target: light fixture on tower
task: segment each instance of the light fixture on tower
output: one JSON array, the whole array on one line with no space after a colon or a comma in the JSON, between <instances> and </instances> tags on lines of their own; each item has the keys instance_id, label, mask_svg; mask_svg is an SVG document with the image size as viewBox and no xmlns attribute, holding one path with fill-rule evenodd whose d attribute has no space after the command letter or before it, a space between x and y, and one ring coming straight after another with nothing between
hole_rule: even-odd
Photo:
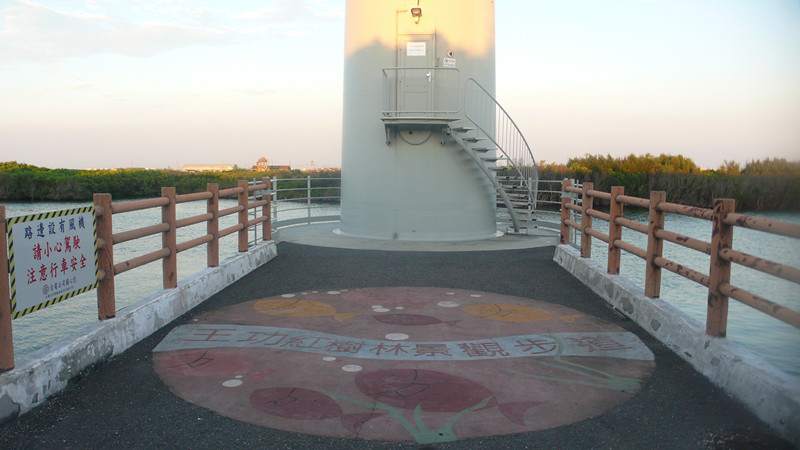
<instances>
[{"instance_id":1,"label":"light fixture on tower","mask_svg":"<svg viewBox=\"0 0 800 450\"><path fill-rule=\"evenodd\" d=\"M419 6L419 0L418 0L418 4L417 7L415 7L411 8L411 13L414 20L415 24L419 24L422 14L422 10Z\"/></svg>"}]
</instances>

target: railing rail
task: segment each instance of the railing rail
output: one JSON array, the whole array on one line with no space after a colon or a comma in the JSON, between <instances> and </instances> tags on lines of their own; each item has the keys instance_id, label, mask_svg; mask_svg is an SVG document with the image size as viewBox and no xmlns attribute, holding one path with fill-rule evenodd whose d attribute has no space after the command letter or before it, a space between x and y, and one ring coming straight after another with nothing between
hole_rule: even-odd
<instances>
[{"instance_id":1,"label":"railing rail","mask_svg":"<svg viewBox=\"0 0 800 450\"><path fill-rule=\"evenodd\" d=\"M294 225L336 221L340 220L340 214L333 214L319 213L322 209L332 204L339 204L341 195L327 195L330 191L340 192L341 177L305 177L303 178L271 178L272 186L271 192L272 198L272 221L273 233L281 228ZM561 202L560 197L562 193L560 189L561 180L547 180L539 179L539 184L537 205L554 206L551 210L545 209L534 209L533 212L543 216L536 220L538 226L558 229L559 225L558 213ZM284 194L289 193L294 194L302 191L305 195L285 199ZM297 214L286 214L298 211L306 211L305 217L297 217ZM542 188L541 185L558 185L559 189ZM288 183L292 185L302 183L303 187L281 187ZM327 181L326 185L320 184ZM295 217L284 217L288 215Z\"/></svg>"},{"instance_id":2,"label":"railing rail","mask_svg":"<svg viewBox=\"0 0 800 450\"><path fill-rule=\"evenodd\" d=\"M176 195L174 187L163 187L161 197L126 202L112 203L111 194L94 194L95 215L97 234L99 281L97 291L98 317L101 321L116 317L115 276L158 260L162 260L162 276L164 289L176 288L178 281L177 254L201 245L207 245L207 267L219 266L219 239L233 233L238 233L238 252L247 252L249 245L246 232L252 227L263 224L260 237L263 242L271 239L270 192L271 181L265 177L259 182L249 183L241 179L237 187L221 191L215 183L207 184L207 191L189 194ZM0 373L14 369L14 357L8 283L8 264L0 264L0 283ZM161 208L161 222L155 225L113 233L113 215L154 208ZM160 249L119 262L114 261L114 245L139 239L158 234L163 235ZM204 200L207 205L207 212L178 220L176 204ZM177 242L177 229L198 224L207 223L206 234L181 242ZM0 206L0 261L8 261L7 255L5 206ZM237 197L238 206L219 211L220 197ZM219 218L237 214L237 223L223 230L219 230ZM268 194L251 202L247 196L251 194ZM247 213L253 209L255 216L250 218ZM261 214L256 213L260 207Z\"/></svg>"},{"instance_id":3,"label":"railing rail","mask_svg":"<svg viewBox=\"0 0 800 450\"><path fill-rule=\"evenodd\" d=\"M443 67L390 67L382 69L383 79L383 109L382 114L387 117L425 117L448 116L458 113L461 109L460 98L460 72L457 68Z\"/></svg>"},{"instance_id":4,"label":"railing rail","mask_svg":"<svg viewBox=\"0 0 800 450\"><path fill-rule=\"evenodd\" d=\"M561 244L570 243L569 232L574 229L581 235L581 258L591 258L591 239L596 238L608 244L608 274L618 274L620 267L620 250L626 251L646 261L645 296L652 298L660 297L661 269L665 269L708 288L708 306L706 316L706 334L717 337L726 337L729 297L761 312L800 329L800 313L731 284L731 263L750 268L800 285L800 269L750 255L732 249L733 233L736 226L794 238L800 238L800 225L768 219L753 217L735 213L735 202L731 199L716 199L712 209L694 207L666 202L666 192L652 191L649 199L625 196L623 187L613 187L610 193L594 190L592 183L586 182L580 188L573 186L571 180L563 180L562 185ZM681 215L711 222L712 232L711 243L665 230L665 213ZM709 273L705 274L663 257L662 253L664 241L709 255ZM642 224L622 217L624 204L649 209L649 224ZM623 240L621 235L623 227L647 235L647 248L643 249ZM610 213L603 213L592 208L594 197L610 201ZM592 227L593 217L609 223L609 234L603 234ZM581 217L579 222L570 217L570 212L579 212ZM580 194L579 200L573 194Z\"/></svg>"},{"instance_id":5,"label":"railing rail","mask_svg":"<svg viewBox=\"0 0 800 450\"><path fill-rule=\"evenodd\" d=\"M316 214L320 210L330 204L339 204L341 199L341 177L321 177L317 178L308 176L304 178L288 178L280 179L275 177L271 178L272 212L272 219L271 224L273 232L283 227L302 224L309 224L317 222L327 222L340 220L340 215ZM307 211L304 217L281 218L280 216L293 211ZM299 192L304 192L305 195L295 196ZM294 186L302 183L301 187ZM281 187L288 184L289 187ZM340 195L334 195L337 191Z\"/></svg>"}]
</instances>

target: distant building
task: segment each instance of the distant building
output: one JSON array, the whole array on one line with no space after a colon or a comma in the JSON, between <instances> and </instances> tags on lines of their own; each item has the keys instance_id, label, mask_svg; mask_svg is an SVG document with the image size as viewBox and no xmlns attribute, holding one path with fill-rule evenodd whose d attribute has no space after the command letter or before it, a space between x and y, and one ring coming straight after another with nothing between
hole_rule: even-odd
<instances>
[{"instance_id":1,"label":"distant building","mask_svg":"<svg viewBox=\"0 0 800 450\"><path fill-rule=\"evenodd\" d=\"M231 171L239 168L234 164L188 164L182 166L181 171L186 172L202 172L206 171L217 172Z\"/></svg>"},{"instance_id":2,"label":"distant building","mask_svg":"<svg viewBox=\"0 0 800 450\"><path fill-rule=\"evenodd\" d=\"M304 169L299 169L303 172L316 172L317 170L316 166L313 160L311 160L306 166Z\"/></svg>"},{"instance_id":3,"label":"distant building","mask_svg":"<svg viewBox=\"0 0 800 450\"><path fill-rule=\"evenodd\" d=\"M292 170L290 165L270 165L268 160L264 157L260 157L255 166L253 166L250 170L257 171L283 170Z\"/></svg>"}]
</instances>

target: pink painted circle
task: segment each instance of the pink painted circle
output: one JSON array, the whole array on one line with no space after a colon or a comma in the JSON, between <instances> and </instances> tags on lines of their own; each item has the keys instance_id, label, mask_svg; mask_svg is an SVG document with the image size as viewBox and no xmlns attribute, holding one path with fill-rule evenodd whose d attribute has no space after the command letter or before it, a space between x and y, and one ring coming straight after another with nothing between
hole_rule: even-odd
<instances>
[{"instance_id":1,"label":"pink painted circle","mask_svg":"<svg viewBox=\"0 0 800 450\"><path fill-rule=\"evenodd\" d=\"M232 418L268 427L310 434L379 440L435 443L471 437L525 432L560 426L596 416L635 395L655 367L653 354L636 336L602 320L559 305L491 293L437 288L399 287L332 291L287 295L246 302L204 314L195 322L177 327L153 350L154 370L178 397ZM391 341L387 336L403 334L409 338Z\"/></svg>"}]
</instances>

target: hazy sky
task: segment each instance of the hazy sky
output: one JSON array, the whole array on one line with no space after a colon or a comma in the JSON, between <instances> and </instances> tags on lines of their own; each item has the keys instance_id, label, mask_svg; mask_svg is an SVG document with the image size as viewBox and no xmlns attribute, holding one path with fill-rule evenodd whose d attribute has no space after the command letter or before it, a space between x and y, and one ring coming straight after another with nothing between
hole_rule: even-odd
<instances>
[{"instance_id":1,"label":"hazy sky","mask_svg":"<svg viewBox=\"0 0 800 450\"><path fill-rule=\"evenodd\" d=\"M339 167L341 159L341 134L344 19L344 0L0 0L0 161L11 160L49 167L172 167L194 163L232 163L248 167L263 155L273 162L303 168L313 160L317 167ZM745 161L773 156L800 160L800 0L496 0L497 97L526 135L537 159L558 162L585 154L671 153L688 156L701 166L715 168L725 160Z\"/></svg>"}]
</instances>

